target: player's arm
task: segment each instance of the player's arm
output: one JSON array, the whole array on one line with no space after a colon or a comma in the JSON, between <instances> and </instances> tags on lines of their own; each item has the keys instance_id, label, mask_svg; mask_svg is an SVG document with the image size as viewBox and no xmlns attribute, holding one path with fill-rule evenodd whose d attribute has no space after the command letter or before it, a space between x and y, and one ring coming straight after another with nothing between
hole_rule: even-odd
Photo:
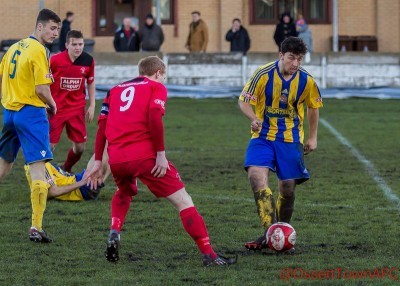
<instances>
[{"instance_id":1,"label":"player's arm","mask_svg":"<svg viewBox=\"0 0 400 286\"><path fill-rule=\"evenodd\" d=\"M313 151L317 148L317 133L318 127L319 113L319 109L317 108L313 108L307 107L307 115L309 126L309 137L304 147L304 153L307 154Z\"/></svg>"},{"instance_id":2,"label":"player's arm","mask_svg":"<svg viewBox=\"0 0 400 286\"><path fill-rule=\"evenodd\" d=\"M93 82L89 84L88 85L89 102L89 106L86 113L88 123L92 122L93 118L94 118L95 106L95 83Z\"/></svg>"},{"instance_id":3,"label":"player's arm","mask_svg":"<svg viewBox=\"0 0 400 286\"><path fill-rule=\"evenodd\" d=\"M160 84L153 92L153 96L149 110L149 126L151 139L152 143L157 155L155 165L151 172L155 177L163 177L167 171L169 167L165 152L164 139L164 129L163 122L162 118L165 112L165 102L167 98L167 92L166 87Z\"/></svg>"},{"instance_id":4,"label":"player's arm","mask_svg":"<svg viewBox=\"0 0 400 286\"><path fill-rule=\"evenodd\" d=\"M74 184L64 186L60 186L54 185L49 188L48 198L52 198L60 196L71 192L72 191L81 187L87 183L87 179L83 178L81 181L73 183Z\"/></svg>"},{"instance_id":5,"label":"player's arm","mask_svg":"<svg viewBox=\"0 0 400 286\"><path fill-rule=\"evenodd\" d=\"M110 96L110 91L109 91L103 102L101 110L98 121L98 129L96 134L95 145L95 160L93 166L86 176L88 177L87 185L90 185L91 189L97 189L97 186L102 183L103 177L102 170L101 165L102 167L102 159L106 144L107 141L105 133L108 115L109 111Z\"/></svg>"},{"instance_id":6,"label":"player's arm","mask_svg":"<svg viewBox=\"0 0 400 286\"><path fill-rule=\"evenodd\" d=\"M43 84L41 85L37 85L35 86L35 90L36 94L40 97L40 99L48 105L48 110L50 114L55 115L57 110L56 104L54 100L51 95L50 88L51 87L47 84Z\"/></svg>"},{"instance_id":7,"label":"player's arm","mask_svg":"<svg viewBox=\"0 0 400 286\"><path fill-rule=\"evenodd\" d=\"M317 148L317 135L319 116L319 108L323 106L322 101L321 95L317 85L313 80L309 78L309 82L306 84L309 84L310 88L309 94L306 98L307 110L307 116L309 127L309 137L306 142L304 146L304 154L307 154L313 151Z\"/></svg>"},{"instance_id":8,"label":"player's arm","mask_svg":"<svg viewBox=\"0 0 400 286\"><path fill-rule=\"evenodd\" d=\"M262 122L257 118L253 108L250 104L239 99L238 104L239 102L239 106L243 114L250 120L251 124L251 130L256 132L257 131L261 128Z\"/></svg>"}]
</instances>

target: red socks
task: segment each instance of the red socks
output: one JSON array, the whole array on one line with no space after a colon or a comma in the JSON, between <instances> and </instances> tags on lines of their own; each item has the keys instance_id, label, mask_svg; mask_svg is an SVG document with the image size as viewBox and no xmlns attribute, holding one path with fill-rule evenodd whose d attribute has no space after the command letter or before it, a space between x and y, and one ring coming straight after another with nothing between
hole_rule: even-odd
<instances>
[{"instance_id":1,"label":"red socks","mask_svg":"<svg viewBox=\"0 0 400 286\"><path fill-rule=\"evenodd\" d=\"M180 215L183 226L186 231L192 238L196 243L200 251L204 255L211 255L212 259L217 257L217 255L212 248L204 220L195 207L190 207L180 211Z\"/></svg>"},{"instance_id":2,"label":"red socks","mask_svg":"<svg viewBox=\"0 0 400 286\"><path fill-rule=\"evenodd\" d=\"M126 195L122 192L119 190L117 190L112 199L111 206L111 230L115 230L119 232L120 232L123 225L132 200L132 196L130 195Z\"/></svg>"},{"instance_id":3,"label":"red socks","mask_svg":"<svg viewBox=\"0 0 400 286\"><path fill-rule=\"evenodd\" d=\"M74 165L79 161L82 155L82 153L76 154L74 153L72 148L70 148L67 156L66 160L63 165L64 170L70 173L73 166Z\"/></svg>"}]
</instances>

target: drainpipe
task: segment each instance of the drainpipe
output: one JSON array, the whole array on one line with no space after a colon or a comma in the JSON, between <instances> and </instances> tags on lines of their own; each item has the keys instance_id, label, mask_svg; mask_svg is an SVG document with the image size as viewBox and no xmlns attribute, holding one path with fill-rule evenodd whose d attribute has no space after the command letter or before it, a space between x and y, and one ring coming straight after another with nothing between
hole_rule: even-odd
<instances>
[{"instance_id":1,"label":"drainpipe","mask_svg":"<svg viewBox=\"0 0 400 286\"><path fill-rule=\"evenodd\" d=\"M157 0L156 3L156 24L160 26L161 24L161 0Z\"/></svg>"},{"instance_id":2,"label":"drainpipe","mask_svg":"<svg viewBox=\"0 0 400 286\"><path fill-rule=\"evenodd\" d=\"M333 0L333 42L332 40L333 46L333 50L334 52L338 52L338 0Z\"/></svg>"}]
</instances>

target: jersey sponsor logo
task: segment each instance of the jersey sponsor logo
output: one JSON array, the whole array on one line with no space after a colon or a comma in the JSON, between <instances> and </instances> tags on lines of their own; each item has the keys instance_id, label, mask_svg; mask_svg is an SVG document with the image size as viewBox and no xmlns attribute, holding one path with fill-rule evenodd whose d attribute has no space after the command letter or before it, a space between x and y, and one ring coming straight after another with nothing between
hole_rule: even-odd
<instances>
[{"instance_id":1,"label":"jersey sponsor logo","mask_svg":"<svg viewBox=\"0 0 400 286\"><path fill-rule=\"evenodd\" d=\"M164 110L165 108L165 101L159 99L155 99L154 102L154 103L160 105Z\"/></svg>"},{"instance_id":2,"label":"jersey sponsor logo","mask_svg":"<svg viewBox=\"0 0 400 286\"><path fill-rule=\"evenodd\" d=\"M45 157L45 156L47 152L45 150L41 150L43 151L40 151L40 154L43 156L41 157Z\"/></svg>"},{"instance_id":3,"label":"jersey sponsor logo","mask_svg":"<svg viewBox=\"0 0 400 286\"><path fill-rule=\"evenodd\" d=\"M255 96L249 92L242 92L242 96L243 96L245 102L251 101L255 101L257 100L257 96Z\"/></svg>"},{"instance_id":4,"label":"jersey sponsor logo","mask_svg":"<svg viewBox=\"0 0 400 286\"><path fill-rule=\"evenodd\" d=\"M79 90L81 86L82 80L81 78L71 78L61 77L60 82L60 88L65 90L72 91Z\"/></svg>"},{"instance_id":5,"label":"jersey sponsor logo","mask_svg":"<svg viewBox=\"0 0 400 286\"><path fill-rule=\"evenodd\" d=\"M296 113L294 109L287 109L275 108L268 106L266 106L265 113L266 116L272 118L288 118L293 119L296 117Z\"/></svg>"},{"instance_id":6,"label":"jersey sponsor logo","mask_svg":"<svg viewBox=\"0 0 400 286\"><path fill-rule=\"evenodd\" d=\"M288 99L286 95L282 94L280 97L279 101L286 104L288 101Z\"/></svg>"}]
</instances>

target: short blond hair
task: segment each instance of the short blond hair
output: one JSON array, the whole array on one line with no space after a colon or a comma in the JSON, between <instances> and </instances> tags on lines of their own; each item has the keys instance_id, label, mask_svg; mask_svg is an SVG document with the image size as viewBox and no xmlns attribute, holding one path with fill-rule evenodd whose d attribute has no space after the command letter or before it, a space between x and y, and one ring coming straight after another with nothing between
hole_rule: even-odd
<instances>
[{"instance_id":1,"label":"short blond hair","mask_svg":"<svg viewBox=\"0 0 400 286\"><path fill-rule=\"evenodd\" d=\"M160 72L164 74L166 69L166 67L164 63L159 57L155 56L149 56L140 60L138 64L139 71L139 75L151 76L155 74L159 69L161 71Z\"/></svg>"}]
</instances>

